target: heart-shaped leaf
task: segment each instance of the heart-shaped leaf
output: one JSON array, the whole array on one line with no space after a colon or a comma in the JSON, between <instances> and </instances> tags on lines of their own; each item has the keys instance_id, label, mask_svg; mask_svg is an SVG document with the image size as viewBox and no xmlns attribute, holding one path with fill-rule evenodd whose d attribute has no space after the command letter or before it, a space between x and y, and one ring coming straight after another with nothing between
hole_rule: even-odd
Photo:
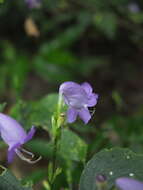
<instances>
[{"instance_id":1,"label":"heart-shaped leaf","mask_svg":"<svg viewBox=\"0 0 143 190\"><path fill-rule=\"evenodd\" d=\"M97 190L96 183L96 176L100 174L107 176L108 188L109 189L114 185L115 179L125 176L128 177L133 177L140 180L143 180L143 155L139 154L137 154L128 149L120 148L115 148L111 149L106 149L94 155L92 159L88 162L82 174L80 181L80 185L79 190Z\"/></svg>"}]
</instances>

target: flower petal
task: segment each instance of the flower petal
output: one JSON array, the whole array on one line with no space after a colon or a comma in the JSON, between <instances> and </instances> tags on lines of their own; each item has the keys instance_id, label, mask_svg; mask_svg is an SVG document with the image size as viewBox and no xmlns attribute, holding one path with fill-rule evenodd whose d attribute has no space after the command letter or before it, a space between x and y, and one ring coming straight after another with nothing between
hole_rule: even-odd
<instances>
[{"instance_id":1,"label":"flower petal","mask_svg":"<svg viewBox=\"0 0 143 190\"><path fill-rule=\"evenodd\" d=\"M91 85L89 83L85 82L81 84L81 86L86 92L89 97L91 95L93 90L92 89Z\"/></svg>"},{"instance_id":2,"label":"flower petal","mask_svg":"<svg viewBox=\"0 0 143 190\"><path fill-rule=\"evenodd\" d=\"M22 143L24 138L26 137L26 133L20 124L14 119L9 116L2 113L0 113L0 131L2 139L11 147L12 146L15 144L20 143Z\"/></svg>"},{"instance_id":3,"label":"flower petal","mask_svg":"<svg viewBox=\"0 0 143 190\"><path fill-rule=\"evenodd\" d=\"M78 84L73 82L66 82L62 84L61 85L59 91L62 95L63 95L64 99L65 102L68 106L73 107L76 109L80 109L86 105L87 105L88 97L87 93L85 91L81 86L81 85Z\"/></svg>"},{"instance_id":4,"label":"flower petal","mask_svg":"<svg viewBox=\"0 0 143 190\"><path fill-rule=\"evenodd\" d=\"M41 4L41 0L25 0L27 5L28 5L28 7L32 9L33 8L39 8Z\"/></svg>"},{"instance_id":5,"label":"flower petal","mask_svg":"<svg viewBox=\"0 0 143 190\"><path fill-rule=\"evenodd\" d=\"M90 107L92 107L96 105L97 103L98 98L98 94L92 93L93 94L89 97L88 104L87 106Z\"/></svg>"},{"instance_id":6,"label":"flower petal","mask_svg":"<svg viewBox=\"0 0 143 190\"><path fill-rule=\"evenodd\" d=\"M33 125L30 131L29 131L25 139L24 138L24 143L25 143L30 140L32 139L33 135L34 135L36 130L34 126Z\"/></svg>"},{"instance_id":7,"label":"flower petal","mask_svg":"<svg viewBox=\"0 0 143 190\"><path fill-rule=\"evenodd\" d=\"M90 112L89 112L88 108L85 108L81 109L79 112L78 110L79 117L83 120L86 125L88 122L91 118Z\"/></svg>"},{"instance_id":8,"label":"flower petal","mask_svg":"<svg viewBox=\"0 0 143 190\"><path fill-rule=\"evenodd\" d=\"M70 123L74 122L76 119L78 114L77 110L73 108L69 108L67 112L67 121Z\"/></svg>"},{"instance_id":9,"label":"flower petal","mask_svg":"<svg viewBox=\"0 0 143 190\"><path fill-rule=\"evenodd\" d=\"M60 85L59 92L62 93L66 91L69 91L71 89L79 89L80 87L80 85L76 83L71 81L66 81L68 82L65 82Z\"/></svg>"},{"instance_id":10,"label":"flower petal","mask_svg":"<svg viewBox=\"0 0 143 190\"><path fill-rule=\"evenodd\" d=\"M8 158L8 163L11 163L12 162L15 155L15 149L19 148L21 144L19 143L18 143L14 145L8 149L8 155L7 160Z\"/></svg>"},{"instance_id":11,"label":"flower petal","mask_svg":"<svg viewBox=\"0 0 143 190\"><path fill-rule=\"evenodd\" d=\"M120 190L143 190L143 182L141 182L137 180L126 177L120 177L122 178L118 178L116 181L116 185L119 189L120 187Z\"/></svg>"}]
</instances>

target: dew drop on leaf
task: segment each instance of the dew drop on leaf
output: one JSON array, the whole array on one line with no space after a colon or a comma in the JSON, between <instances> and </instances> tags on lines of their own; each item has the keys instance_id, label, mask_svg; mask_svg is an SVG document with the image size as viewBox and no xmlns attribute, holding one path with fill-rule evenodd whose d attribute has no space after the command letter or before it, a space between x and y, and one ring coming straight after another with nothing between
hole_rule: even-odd
<instances>
[{"instance_id":1,"label":"dew drop on leaf","mask_svg":"<svg viewBox=\"0 0 143 190\"><path fill-rule=\"evenodd\" d=\"M134 176L134 173L130 173L129 176L132 177Z\"/></svg>"},{"instance_id":2,"label":"dew drop on leaf","mask_svg":"<svg viewBox=\"0 0 143 190\"><path fill-rule=\"evenodd\" d=\"M113 175L113 172L111 171L110 170L109 175Z\"/></svg>"}]
</instances>

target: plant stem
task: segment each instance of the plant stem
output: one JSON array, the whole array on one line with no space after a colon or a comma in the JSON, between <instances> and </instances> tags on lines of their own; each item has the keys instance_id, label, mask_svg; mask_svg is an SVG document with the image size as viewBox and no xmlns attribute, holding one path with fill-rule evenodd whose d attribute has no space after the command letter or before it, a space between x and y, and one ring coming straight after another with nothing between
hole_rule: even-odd
<instances>
[{"instance_id":1,"label":"plant stem","mask_svg":"<svg viewBox=\"0 0 143 190\"><path fill-rule=\"evenodd\" d=\"M52 123L53 133L53 159L52 161L53 165L52 170L51 185L51 190L54 190L54 181L56 176L55 175L57 163L57 155L58 145L60 140L61 132L61 126L60 117L62 105L62 97L60 93L57 107L56 115L54 116L53 117Z\"/></svg>"},{"instance_id":2,"label":"plant stem","mask_svg":"<svg viewBox=\"0 0 143 190\"><path fill-rule=\"evenodd\" d=\"M57 135L54 139L53 146L54 144L53 149L53 163L52 174L52 178L51 182L52 182L51 186L51 190L53 190L54 186L54 177L56 169L57 161L57 153L58 143L58 139Z\"/></svg>"}]
</instances>

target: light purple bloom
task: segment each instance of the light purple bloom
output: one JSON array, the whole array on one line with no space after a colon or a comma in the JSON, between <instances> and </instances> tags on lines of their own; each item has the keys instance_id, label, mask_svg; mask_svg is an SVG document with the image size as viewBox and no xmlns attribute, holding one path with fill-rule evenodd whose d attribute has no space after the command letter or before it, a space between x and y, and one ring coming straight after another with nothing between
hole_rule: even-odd
<instances>
[{"instance_id":1,"label":"light purple bloom","mask_svg":"<svg viewBox=\"0 0 143 190\"><path fill-rule=\"evenodd\" d=\"M59 92L63 97L65 102L69 107L67 113L67 121L70 123L74 122L78 116L83 120L85 124L88 123L91 118L91 115L88 109L88 107L92 107L96 105L97 103L98 95L92 92L92 88L89 83L85 82L80 85L74 82L64 82L64 83L60 85Z\"/></svg>"},{"instance_id":2,"label":"light purple bloom","mask_svg":"<svg viewBox=\"0 0 143 190\"><path fill-rule=\"evenodd\" d=\"M137 180L130 178L126 177L123 177L116 179L116 186L121 190L143 190L143 182L141 182Z\"/></svg>"},{"instance_id":3,"label":"light purple bloom","mask_svg":"<svg viewBox=\"0 0 143 190\"><path fill-rule=\"evenodd\" d=\"M133 2L128 5L128 9L131 11L129 12L136 13L140 12L140 8L138 4L134 2Z\"/></svg>"},{"instance_id":4,"label":"light purple bloom","mask_svg":"<svg viewBox=\"0 0 143 190\"><path fill-rule=\"evenodd\" d=\"M25 0L26 3L28 7L32 9L33 8L39 8L41 5L41 0Z\"/></svg>"},{"instance_id":5,"label":"light purple bloom","mask_svg":"<svg viewBox=\"0 0 143 190\"><path fill-rule=\"evenodd\" d=\"M15 155L15 153L23 160L24 160L30 163L34 163L36 161L31 161L31 160L25 157L24 156L22 152L27 153L27 154L32 156L33 159L34 155L31 153L22 148L21 146L32 138L35 132L35 128L32 126L31 130L30 130L27 135L26 133L20 124L15 120L9 116L6 115L2 113L0 113L0 134L5 143L8 144L9 148L8 149L8 161L9 163L12 162Z\"/></svg>"}]
</instances>

